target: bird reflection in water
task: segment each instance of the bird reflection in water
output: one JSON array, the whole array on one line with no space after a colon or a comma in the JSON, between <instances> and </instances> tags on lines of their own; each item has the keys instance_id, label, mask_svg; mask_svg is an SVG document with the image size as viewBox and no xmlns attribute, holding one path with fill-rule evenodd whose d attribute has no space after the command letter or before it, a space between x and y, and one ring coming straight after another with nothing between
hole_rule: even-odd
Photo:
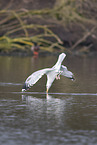
<instances>
[{"instance_id":1,"label":"bird reflection in water","mask_svg":"<svg viewBox=\"0 0 97 145\"><path fill-rule=\"evenodd\" d=\"M33 96L31 95L22 95L22 100L25 101L26 101L26 103L29 109L33 111L32 112L37 118L37 116L41 118L44 116L47 118L45 119L50 119L51 121L52 117L52 115L54 119L59 122L62 118L64 111L65 113L66 107L66 101L65 99L61 99L56 97L52 95L47 94L46 96L44 95L39 95L38 93L37 97L34 97L34 94Z\"/></svg>"}]
</instances>

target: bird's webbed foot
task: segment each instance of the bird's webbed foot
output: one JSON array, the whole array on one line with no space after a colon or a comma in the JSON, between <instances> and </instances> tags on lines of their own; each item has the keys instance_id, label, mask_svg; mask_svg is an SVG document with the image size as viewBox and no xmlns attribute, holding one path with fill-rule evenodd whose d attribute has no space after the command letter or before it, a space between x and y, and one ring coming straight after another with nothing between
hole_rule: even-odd
<instances>
[{"instance_id":1,"label":"bird's webbed foot","mask_svg":"<svg viewBox=\"0 0 97 145\"><path fill-rule=\"evenodd\" d=\"M60 75L56 75L56 80L60 79Z\"/></svg>"},{"instance_id":2,"label":"bird's webbed foot","mask_svg":"<svg viewBox=\"0 0 97 145\"><path fill-rule=\"evenodd\" d=\"M60 71L58 75L56 75L56 80L60 79L60 76L63 71Z\"/></svg>"}]
</instances>

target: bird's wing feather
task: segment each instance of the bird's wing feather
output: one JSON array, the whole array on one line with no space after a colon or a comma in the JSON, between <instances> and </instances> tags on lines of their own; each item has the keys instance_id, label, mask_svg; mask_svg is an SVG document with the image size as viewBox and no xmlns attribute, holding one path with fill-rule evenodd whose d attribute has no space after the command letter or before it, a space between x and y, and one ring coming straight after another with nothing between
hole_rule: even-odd
<instances>
[{"instance_id":1,"label":"bird's wing feather","mask_svg":"<svg viewBox=\"0 0 97 145\"><path fill-rule=\"evenodd\" d=\"M47 69L43 69L35 72L30 75L26 80L24 85L22 89L22 91L24 91L31 87L32 86L45 74L49 71L50 71L50 68L45 68Z\"/></svg>"},{"instance_id":2,"label":"bird's wing feather","mask_svg":"<svg viewBox=\"0 0 97 145\"><path fill-rule=\"evenodd\" d=\"M66 55L67 54L63 53L61 54L60 54L56 63L52 68L55 68L60 69L61 64L64 59L66 56Z\"/></svg>"}]
</instances>

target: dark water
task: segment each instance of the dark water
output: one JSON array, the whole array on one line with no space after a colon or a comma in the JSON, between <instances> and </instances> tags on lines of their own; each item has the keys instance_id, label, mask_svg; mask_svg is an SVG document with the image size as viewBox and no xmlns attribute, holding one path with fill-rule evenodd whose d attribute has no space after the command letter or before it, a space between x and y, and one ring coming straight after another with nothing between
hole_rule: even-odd
<instances>
[{"instance_id":1,"label":"dark water","mask_svg":"<svg viewBox=\"0 0 97 145\"><path fill-rule=\"evenodd\" d=\"M24 58L16 57L0 57L0 145L23 145L21 144L28 145L62 145L96 145L97 143L97 57L84 58L80 57L68 57L64 60L63 64L69 67L67 68L72 71L75 75L76 81L74 82L63 77L61 77L61 80L56 80L53 84L49 91L48 95L45 94L45 90L46 76L45 76L37 83L26 93L22 94L21 89L25 79L33 72L39 69L53 66L57 58L54 56L50 56L46 57L33 58L29 57Z\"/></svg>"}]
</instances>

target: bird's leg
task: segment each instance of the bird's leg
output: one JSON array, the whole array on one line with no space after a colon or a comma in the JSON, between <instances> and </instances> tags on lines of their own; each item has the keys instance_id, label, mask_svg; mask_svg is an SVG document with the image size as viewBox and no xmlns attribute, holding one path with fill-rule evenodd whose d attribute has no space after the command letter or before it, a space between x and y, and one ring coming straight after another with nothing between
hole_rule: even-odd
<instances>
[{"instance_id":1,"label":"bird's leg","mask_svg":"<svg viewBox=\"0 0 97 145\"><path fill-rule=\"evenodd\" d=\"M48 89L47 87L46 93L48 94Z\"/></svg>"},{"instance_id":2,"label":"bird's leg","mask_svg":"<svg viewBox=\"0 0 97 145\"><path fill-rule=\"evenodd\" d=\"M58 76L56 74L56 80L58 80Z\"/></svg>"}]
</instances>

